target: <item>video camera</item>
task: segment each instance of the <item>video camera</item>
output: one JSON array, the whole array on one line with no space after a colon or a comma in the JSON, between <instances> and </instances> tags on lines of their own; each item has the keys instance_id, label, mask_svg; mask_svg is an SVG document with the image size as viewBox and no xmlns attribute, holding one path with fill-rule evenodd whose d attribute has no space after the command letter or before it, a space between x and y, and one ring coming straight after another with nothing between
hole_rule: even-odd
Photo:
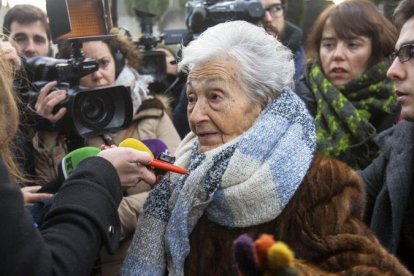
<instances>
[{"instance_id":1,"label":"video camera","mask_svg":"<svg viewBox=\"0 0 414 276\"><path fill-rule=\"evenodd\" d=\"M192 32L196 36L204 31L209 27L228 21L242 20L257 24L263 18L265 11L260 1L261 0L235 0L231 1L211 0L191 0L186 3L186 22L188 30Z\"/></svg>"},{"instance_id":2,"label":"video camera","mask_svg":"<svg viewBox=\"0 0 414 276\"><path fill-rule=\"evenodd\" d=\"M140 26L142 35L136 43L142 51L142 58L140 66L139 73L143 75L150 75L152 78L154 83L159 83L166 79L167 75L166 68L165 54L161 51L154 51L153 48L164 39L162 36L158 37L158 38L153 35L153 20L154 14L142 11L135 9L135 14L140 20Z\"/></svg>"},{"instance_id":3,"label":"video camera","mask_svg":"<svg viewBox=\"0 0 414 276\"><path fill-rule=\"evenodd\" d=\"M167 30L158 38L153 35L153 26L152 19L156 15L135 9L135 14L140 20L140 24L142 35L136 44L142 49L143 57L141 64L140 74L152 75L154 82L150 87L156 87L155 91L167 77L166 69L165 56L164 52L151 50L162 40L166 45L171 44L178 44L183 43L185 46L207 28L223 22L237 20L244 20L256 24L263 18L265 11L260 0L234 0L230 1L212 0L191 0L186 3L186 18L187 30Z\"/></svg>"},{"instance_id":4,"label":"video camera","mask_svg":"<svg viewBox=\"0 0 414 276\"><path fill-rule=\"evenodd\" d=\"M78 30L76 26L83 26L77 22L73 22L85 16L78 14L79 10L85 10L95 13L92 18L108 18L107 13L106 1L90 0L80 1L64 0L47 0L47 9L49 16L53 40L60 41L67 38L72 44L71 59L57 59L46 57L37 57L22 59L30 86L19 90L23 102L33 108L37 100L38 93L45 84L51 81L58 81L57 89L63 89L67 91L67 98L56 107L54 113L62 107L67 107L66 116L51 129L62 131L69 135L76 134L86 138L95 136L122 129L128 126L132 119L132 102L129 89L124 86L111 86L92 89L88 89L79 85L80 79L85 76L98 70L100 65L94 60L86 58L82 51L82 41L103 39L110 30L111 24L104 23L97 21L97 29ZM72 13L78 17L72 17ZM102 14L96 13L101 10ZM87 7L81 5L88 5Z\"/></svg>"}]
</instances>

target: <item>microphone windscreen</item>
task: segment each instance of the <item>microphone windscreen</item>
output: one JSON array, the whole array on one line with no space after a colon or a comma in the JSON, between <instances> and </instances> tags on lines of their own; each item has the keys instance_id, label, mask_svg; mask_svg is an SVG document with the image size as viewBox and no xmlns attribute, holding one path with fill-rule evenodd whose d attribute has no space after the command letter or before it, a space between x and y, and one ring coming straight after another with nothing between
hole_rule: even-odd
<instances>
[{"instance_id":1,"label":"microphone windscreen","mask_svg":"<svg viewBox=\"0 0 414 276\"><path fill-rule=\"evenodd\" d=\"M162 141L163 140L158 139L145 139L141 141L149 148L155 157L161 156L159 155L162 153L170 154L169 153L167 145Z\"/></svg>"},{"instance_id":2,"label":"microphone windscreen","mask_svg":"<svg viewBox=\"0 0 414 276\"><path fill-rule=\"evenodd\" d=\"M100 149L95 147L84 147L77 149L69 153L62 159L61 163L61 167L64 178L67 179L72 173L76 168L80 162L90 157L95 156L100 152Z\"/></svg>"},{"instance_id":3,"label":"microphone windscreen","mask_svg":"<svg viewBox=\"0 0 414 276\"><path fill-rule=\"evenodd\" d=\"M133 138L128 138L124 140L119 144L119 147L127 147L135 149L141 151L146 152L150 154L153 159L154 157L154 156L152 152L145 144L138 140Z\"/></svg>"}]
</instances>

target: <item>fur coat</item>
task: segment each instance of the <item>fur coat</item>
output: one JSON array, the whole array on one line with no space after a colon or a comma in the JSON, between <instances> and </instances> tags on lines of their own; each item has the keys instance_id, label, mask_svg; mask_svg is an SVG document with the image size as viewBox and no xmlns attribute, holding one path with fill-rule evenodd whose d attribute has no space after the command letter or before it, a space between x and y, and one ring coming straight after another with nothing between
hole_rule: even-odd
<instances>
[{"instance_id":1,"label":"fur coat","mask_svg":"<svg viewBox=\"0 0 414 276\"><path fill-rule=\"evenodd\" d=\"M231 228L218 225L208 220L205 215L200 219L190 237L191 249L185 264L185 275L237 275L237 268L232 248L233 242L240 234L246 233L256 237L260 234L265 233L274 235L277 239L285 242L294 250L296 259L300 260L296 265L302 275L321 275L334 274L357 275L411 275L401 264L398 260L382 247L372 232L362 221L365 203L365 197L362 180L356 172L342 162L329 158L316 155L311 166L301 185L282 213L274 220L263 224L244 228Z\"/></svg>"}]
</instances>

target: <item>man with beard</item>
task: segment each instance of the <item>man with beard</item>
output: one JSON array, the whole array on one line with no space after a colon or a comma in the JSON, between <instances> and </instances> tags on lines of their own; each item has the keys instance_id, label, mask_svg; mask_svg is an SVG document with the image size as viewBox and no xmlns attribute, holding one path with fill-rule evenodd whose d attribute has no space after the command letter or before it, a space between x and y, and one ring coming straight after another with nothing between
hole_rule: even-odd
<instances>
[{"instance_id":1,"label":"man with beard","mask_svg":"<svg viewBox=\"0 0 414 276\"><path fill-rule=\"evenodd\" d=\"M304 71L304 66L305 56L303 47L302 42L302 30L297 26L290 22L284 19L287 11L287 0L260 0L265 10L265 14L262 20L261 24L266 30L270 34L277 37L281 43L290 49L294 53L295 61L295 73L294 78L296 82L303 73Z\"/></svg>"}]
</instances>

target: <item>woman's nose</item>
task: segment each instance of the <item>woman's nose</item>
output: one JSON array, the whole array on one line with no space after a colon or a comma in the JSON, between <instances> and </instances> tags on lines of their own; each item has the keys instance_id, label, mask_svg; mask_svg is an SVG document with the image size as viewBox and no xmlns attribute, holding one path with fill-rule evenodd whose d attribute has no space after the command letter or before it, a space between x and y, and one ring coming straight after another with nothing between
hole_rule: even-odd
<instances>
[{"instance_id":1,"label":"woman's nose","mask_svg":"<svg viewBox=\"0 0 414 276\"><path fill-rule=\"evenodd\" d=\"M192 109L190 110L189 111L189 116L188 116L190 124L199 124L199 123L208 119L206 107L204 103L203 104L201 100L198 100L194 105Z\"/></svg>"},{"instance_id":2,"label":"woman's nose","mask_svg":"<svg viewBox=\"0 0 414 276\"><path fill-rule=\"evenodd\" d=\"M92 79L95 81L97 81L102 78L103 74L102 76L102 72L100 68L98 70L92 73Z\"/></svg>"},{"instance_id":3,"label":"woman's nose","mask_svg":"<svg viewBox=\"0 0 414 276\"><path fill-rule=\"evenodd\" d=\"M339 43L340 44L337 44L335 49L334 50L333 55L333 59L336 60L341 60L345 58L345 52L346 48L343 44Z\"/></svg>"}]
</instances>

